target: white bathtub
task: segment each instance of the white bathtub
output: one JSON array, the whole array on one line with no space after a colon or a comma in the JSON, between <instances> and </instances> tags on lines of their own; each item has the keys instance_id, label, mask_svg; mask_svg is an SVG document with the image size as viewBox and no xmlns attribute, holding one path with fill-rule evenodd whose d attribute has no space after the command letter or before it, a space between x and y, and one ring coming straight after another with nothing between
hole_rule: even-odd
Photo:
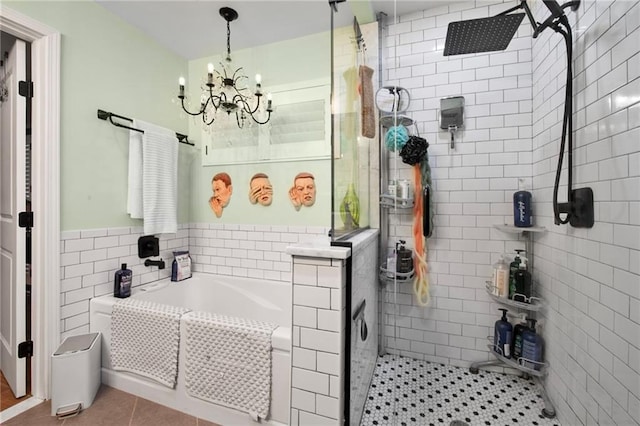
<instances>
[{"instance_id":1,"label":"white bathtub","mask_svg":"<svg viewBox=\"0 0 640 426\"><path fill-rule=\"evenodd\" d=\"M289 283L283 282L223 276L195 272L191 279L175 283L167 279L133 289L131 297L188 308L195 311L207 311L227 315L275 323L279 325L272 335L272 381L270 413L266 423L272 425L288 425L290 407L289 403L291 328L291 288ZM144 377L129 373L112 370L110 361L111 317L113 306L118 300L111 295L90 299L90 331L102 333L102 383L203 419L223 425L250 425L255 424L246 413L191 397L186 392L184 372L185 358L184 343L186 339L180 339L178 371L178 381L175 389L170 389ZM184 322L180 331L184 334Z\"/></svg>"}]
</instances>

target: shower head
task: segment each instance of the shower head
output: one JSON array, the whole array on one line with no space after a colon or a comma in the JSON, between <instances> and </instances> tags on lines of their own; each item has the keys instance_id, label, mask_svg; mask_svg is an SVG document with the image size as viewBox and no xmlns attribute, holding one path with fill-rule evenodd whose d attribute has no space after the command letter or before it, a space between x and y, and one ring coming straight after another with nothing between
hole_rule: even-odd
<instances>
[{"instance_id":1,"label":"shower head","mask_svg":"<svg viewBox=\"0 0 640 426\"><path fill-rule=\"evenodd\" d=\"M519 13L515 14L510 14L500 15L493 17L459 21L449 23L443 56L463 54L505 50L519 27L525 15L524 13Z\"/></svg>"}]
</instances>

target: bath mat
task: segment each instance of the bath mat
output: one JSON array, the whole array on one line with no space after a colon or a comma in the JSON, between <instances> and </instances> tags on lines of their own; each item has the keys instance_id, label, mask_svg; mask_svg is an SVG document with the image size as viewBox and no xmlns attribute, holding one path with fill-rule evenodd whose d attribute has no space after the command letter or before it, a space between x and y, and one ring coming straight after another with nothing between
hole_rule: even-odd
<instances>
[{"instance_id":1,"label":"bath mat","mask_svg":"<svg viewBox=\"0 0 640 426\"><path fill-rule=\"evenodd\" d=\"M174 388L176 384L178 363L180 320L183 314L189 309L134 299L126 299L116 303L113 308L113 312L111 320L111 361L113 370L131 372L153 380L170 388Z\"/></svg>"},{"instance_id":2,"label":"bath mat","mask_svg":"<svg viewBox=\"0 0 640 426\"><path fill-rule=\"evenodd\" d=\"M359 68L361 107L361 120L362 136L369 138L374 138L376 134L376 130L374 110L373 85L372 78L374 71L373 69L365 65L361 65Z\"/></svg>"},{"instance_id":3,"label":"bath mat","mask_svg":"<svg viewBox=\"0 0 640 426\"><path fill-rule=\"evenodd\" d=\"M249 413L253 418L256 413L262 419L266 419L269 412L271 395L271 335L278 325L269 323L203 312L194 311L184 316L186 335L185 353L186 357L186 386L188 394L194 397Z\"/></svg>"}]
</instances>

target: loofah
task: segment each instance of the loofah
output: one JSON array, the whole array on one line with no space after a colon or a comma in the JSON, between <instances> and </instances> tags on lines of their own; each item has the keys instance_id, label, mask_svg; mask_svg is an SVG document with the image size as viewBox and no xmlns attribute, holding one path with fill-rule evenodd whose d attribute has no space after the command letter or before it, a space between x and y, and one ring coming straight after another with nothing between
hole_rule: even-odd
<instances>
[{"instance_id":1,"label":"loofah","mask_svg":"<svg viewBox=\"0 0 640 426\"><path fill-rule=\"evenodd\" d=\"M408 131L404 126L400 125L401 126L394 126L389 128L385 136L385 145L388 150L394 152L392 151L400 150L406 144L409 139Z\"/></svg>"},{"instance_id":2,"label":"loofah","mask_svg":"<svg viewBox=\"0 0 640 426\"><path fill-rule=\"evenodd\" d=\"M408 141L402 148L400 152L400 156L402 157L402 160L405 164L414 165L421 162L427 152L427 149L429 145L425 139L418 136L410 136Z\"/></svg>"}]
</instances>

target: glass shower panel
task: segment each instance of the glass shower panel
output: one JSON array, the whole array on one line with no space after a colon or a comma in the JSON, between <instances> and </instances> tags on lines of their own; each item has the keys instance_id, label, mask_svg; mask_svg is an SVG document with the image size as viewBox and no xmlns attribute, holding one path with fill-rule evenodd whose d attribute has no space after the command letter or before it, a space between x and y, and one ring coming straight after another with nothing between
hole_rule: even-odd
<instances>
[{"instance_id":1,"label":"glass shower panel","mask_svg":"<svg viewBox=\"0 0 640 426\"><path fill-rule=\"evenodd\" d=\"M332 206L332 234L334 239L339 239L370 226L370 143L377 143L363 135L363 104L365 97L362 93L363 86L373 91L373 76L365 72L367 65L377 73L377 49L370 49L365 44L364 35L358 32L361 31L347 3L341 3L333 14L332 27L332 145L333 149L332 176L333 183ZM370 107L365 114L374 112Z\"/></svg>"}]
</instances>

